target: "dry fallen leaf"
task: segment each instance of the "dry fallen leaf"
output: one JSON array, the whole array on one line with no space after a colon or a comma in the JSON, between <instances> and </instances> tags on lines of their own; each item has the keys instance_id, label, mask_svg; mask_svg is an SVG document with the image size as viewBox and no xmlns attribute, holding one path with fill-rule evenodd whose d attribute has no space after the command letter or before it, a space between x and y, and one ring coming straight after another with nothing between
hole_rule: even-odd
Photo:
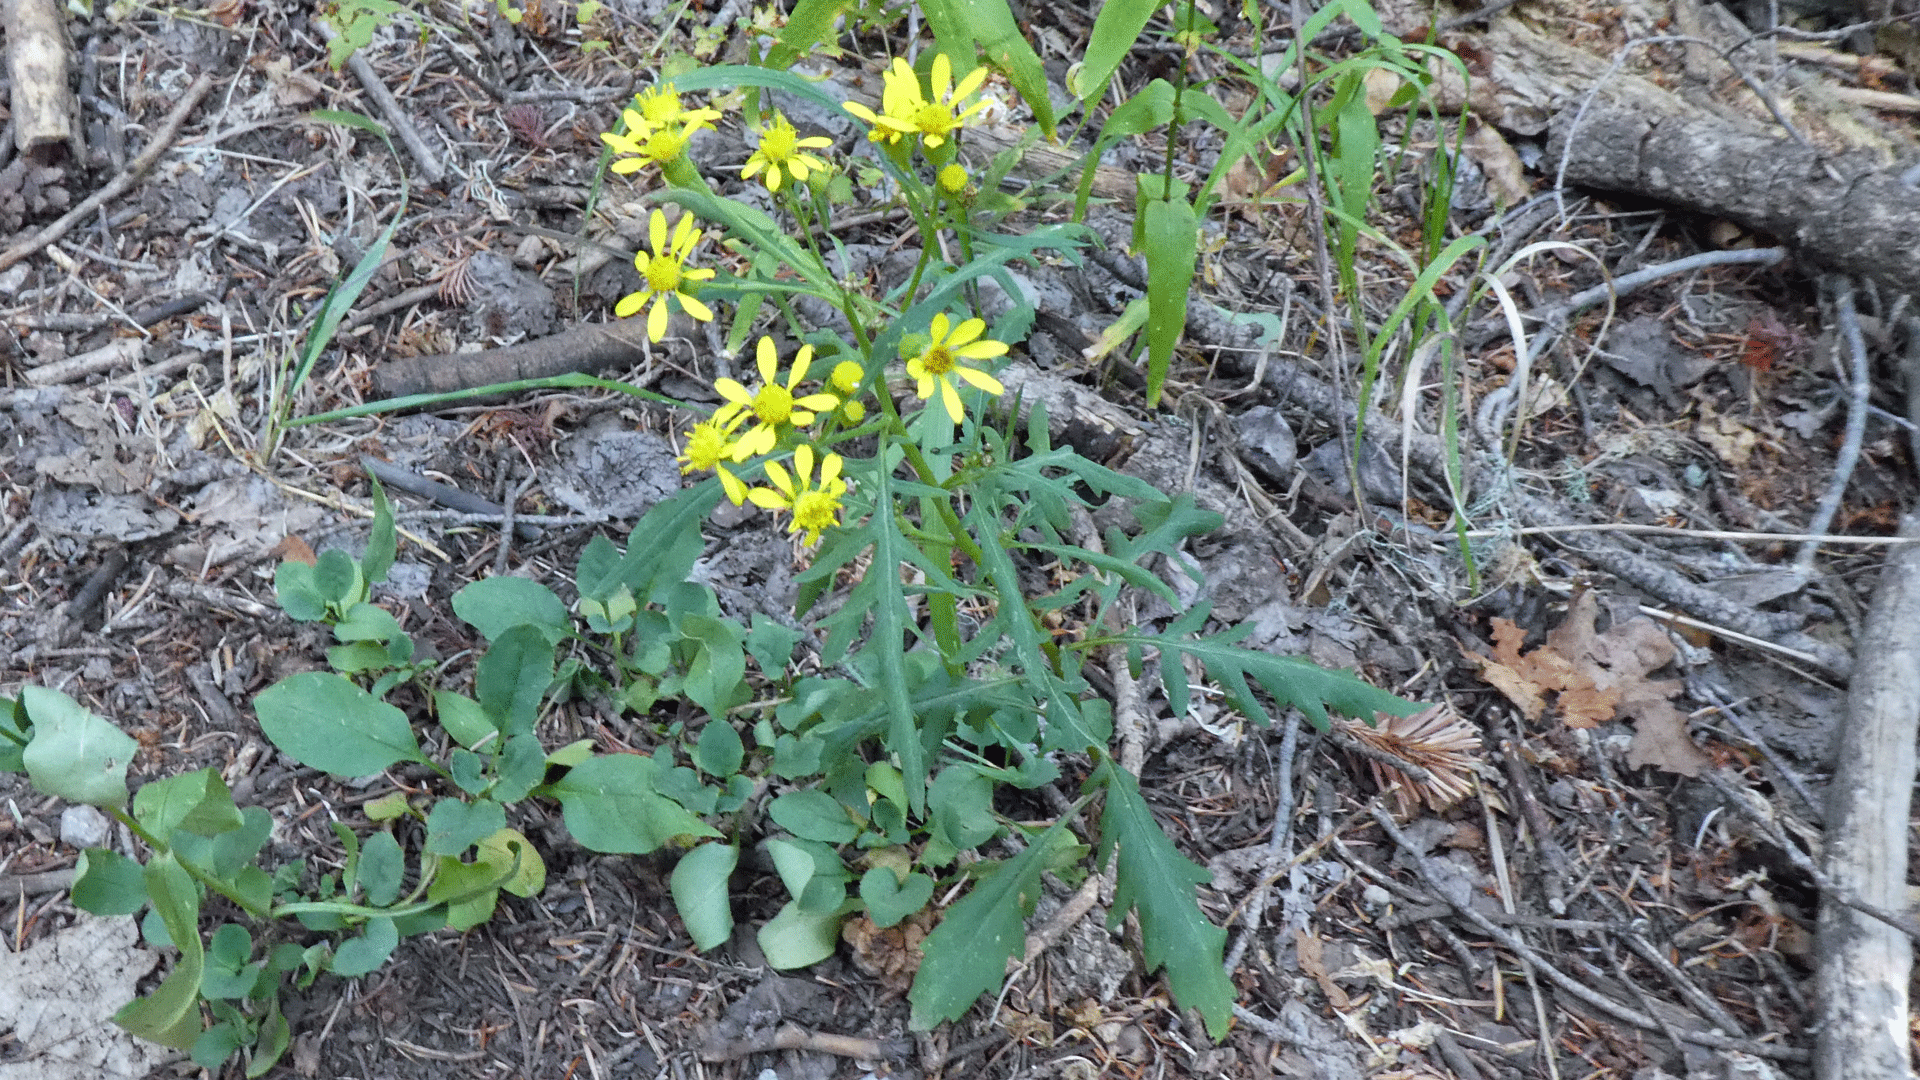
<instances>
[{"instance_id":1,"label":"dry fallen leaf","mask_svg":"<svg viewBox=\"0 0 1920 1080\"><path fill-rule=\"evenodd\" d=\"M1626 759L1630 766L1648 765L1681 775L1697 776L1710 762L1687 735L1687 716L1670 701L1681 688L1679 680L1651 680L1647 676L1672 661L1677 652L1664 631L1644 616L1618 623L1602 635L1593 628L1600 605L1596 592L1584 591L1574 598L1563 621L1549 634L1546 645L1522 655L1519 649L1525 633L1506 620L1494 619L1494 658L1467 655L1481 668L1481 678L1500 691L1532 721L1543 714L1548 693L1555 694L1556 710L1569 727L1589 727L1618 718L1633 719L1636 731Z\"/></svg>"},{"instance_id":2,"label":"dry fallen leaf","mask_svg":"<svg viewBox=\"0 0 1920 1080\"><path fill-rule=\"evenodd\" d=\"M1346 992L1333 981L1331 973L1325 965L1323 953L1324 944L1317 936L1303 929L1295 929L1296 954L1301 970L1316 981L1327 997L1330 1005L1338 1011L1349 1007L1350 999Z\"/></svg>"}]
</instances>

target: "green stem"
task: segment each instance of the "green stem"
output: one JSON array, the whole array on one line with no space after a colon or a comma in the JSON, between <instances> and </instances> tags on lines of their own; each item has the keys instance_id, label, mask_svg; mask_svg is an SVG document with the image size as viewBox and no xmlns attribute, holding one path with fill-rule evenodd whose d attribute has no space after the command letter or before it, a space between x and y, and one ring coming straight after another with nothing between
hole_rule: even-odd
<instances>
[{"instance_id":1,"label":"green stem","mask_svg":"<svg viewBox=\"0 0 1920 1080\"><path fill-rule=\"evenodd\" d=\"M229 899L255 918L268 918L271 911L254 906L226 883L183 860L175 860L187 873L206 887ZM139 822L124 810L113 808L108 812L152 851L164 853L171 851L170 846L163 843L142 826Z\"/></svg>"},{"instance_id":2,"label":"green stem","mask_svg":"<svg viewBox=\"0 0 1920 1080\"><path fill-rule=\"evenodd\" d=\"M896 435L908 463L922 483L947 490L947 485L942 483L901 419L883 380L878 396L887 415L891 432ZM966 532L952 504L952 492L948 490L946 496L933 501L952 539L971 560L978 564L983 562L984 554L976 543ZM880 461L880 467L885 468L885 463Z\"/></svg>"}]
</instances>

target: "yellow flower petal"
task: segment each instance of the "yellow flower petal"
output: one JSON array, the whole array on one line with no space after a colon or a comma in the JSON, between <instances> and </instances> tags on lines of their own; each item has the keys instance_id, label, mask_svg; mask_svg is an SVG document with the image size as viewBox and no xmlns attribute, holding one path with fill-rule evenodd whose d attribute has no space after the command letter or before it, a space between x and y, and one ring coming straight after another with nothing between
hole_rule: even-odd
<instances>
[{"instance_id":1,"label":"yellow flower petal","mask_svg":"<svg viewBox=\"0 0 1920 1080\"><path fill-rule=\"evenodd\" d=\"M931 89L935 101L945 100L952 85L952 66L949 57L942 52L934 58L931 67Z\"/></svg>"},{"instance_id":2,"label":"yellow flower petal","mask_svg":"<svg viewBox=\"0 0 1920 1080\"><path fill-rule=\"evenodd\" d=\"M956 355L971 359L988 359L1004 355L1010 350L1006 343L990 340L985 340L950 349Z\"/></svg>"},{"instance_id":3,"label":"yellow flower petal","mask_svg":"<svg viewBox=\"0 0 1920 1080\"><path fill-rule=\"evenodd\" d=\"M694 318L699 321L708 322L713 321L714 315L710 307L701 301L684 293L675 293L682 307Z\"/></svg>"},{"instance_id":4,"label":"yellow flower petal","mask_svg":"<svg viewBox=\"0 0 1920 1080\"><path fill-rule=\"evenodd\" d=\"M665 295L657 295L649 313L647 323L649 340L656 343L663 340L667 328L669 315Z\"/></svg>"},{"instance_id":5,"label":"yellow flower petal","mask_svg":"<svg viewBox=\"0 0 1920 1080\"><path fill-rule=\"evenodd\" d=\"M784 510L790 506L790 502L782 497L779 493L763 488L754 488L747 492L747 496L755 505L768 510Z\"/></svg>"},{"instance_id":6,"label":"yellow flower petal","mask_svg":"<svg viewBox=\"0 0 1920 1080\"><path fill-rule=\"evenodd\" d=\"M991 375L977 369L962 367L955 367L955 374L977 388L994 395L1002 395L1005 389L1002 383Z\"/></svg>"},{"instance_id":7,"label":"yellow flower petal","mask_svg":"<svg viewBox=\"0 0 1920 1080\"><path fill-rule=\"evenodd\" d=\"M777 348L770 336L762 336L757 345L757 367L763 383L772 383L776 380L778 360Z\"/></svg>"},{"instance_id":8,"label":"yellow flower petal","mask_svg":"<svg viewBox=\"0 0 1920 1080\"><path fill-rule=\"evenodd\" d=\"M988 73L985 67L977 67L962 78L955 90L952 98L955 102L962 100L979 90L984 83Z\"/></svg>"},{"instance_id":9,"label":"yellow flower petal","mask_svg":"<svg viewBox=\"0 0 1920 1080\"><path fill-rule=\"evenodd\" d=\"M616 303L615 312L616 316L622 318L629 317L638 312L644 305L650 293L645 291L629 294Z\"/></svg>"},{"instance_id":10,"label":"yellow flower petal","mask_svg":"<svg viewBox=\"0 0 1920 1080\"><path fill-rule=\"evenodd\" d=\"M977 318L970 318L959 324L944 342L950 349L955 349L979 338L986 328L984 320Z\"/></svg>"},{"instance_id":11,"label":"yellow flower petal","mask_svg":"<svg viewBox=\"0 0 1920 1080\"><path fill-rule=\"evenodd\" d=\"M780 492L788 497L789 503L795 492L795 486L787 471L779 462L767 462L766 467L769 478Z\"/></svg>"},{"instance_id":12,"label":"yellow flower petal","mask_svg":"<svg viewBox=\"0 0 1920 1080\"><path fill-rule=\"evenodd\" d=\"M941 380L940 385L942 400L950 417L954 423L959 424L964 420L964 411L956 388L952 380Z\"/></svg>"}]
</instances>

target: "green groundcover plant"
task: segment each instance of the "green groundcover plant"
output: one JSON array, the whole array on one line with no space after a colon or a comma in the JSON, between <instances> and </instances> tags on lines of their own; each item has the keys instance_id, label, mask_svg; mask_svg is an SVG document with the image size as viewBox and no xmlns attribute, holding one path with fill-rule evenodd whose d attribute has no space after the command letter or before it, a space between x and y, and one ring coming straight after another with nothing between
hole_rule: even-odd
<instances>
[{"instance_id":1,"label":"green groundcover plant","mask_svg":"<svg viewBox=\"0 0 1920 1080\"><path fill-rule=\"evenodd\" d=\"M1110 866L1116 877L1112 921L1136 913L1145 964L1219 1038L1230 1024L1235 987L1221 964L1225 932L1205 918L1195 896L1207 873L1177 852L1112 750L1114 715L1081 673L1090 659L1120 650L1137 676L1153 671L1173 712L1189 708L1193 672L1257 722L1290 707L1324 727L1329 710L1366 719L1420 708L1353 676L1241 646L1248 627L1212 631L1205 600L1185 605L1160 568L1190 566L1180 547L1221 524L1218 516L1052 443L1044 408L1017 409L994 370L1034 318L1007 269L1017 261L1078 258L1091 234L1073 221L996 232L1019 202L999 190L1011 156L976 174L959 162L956 143L983 108L984 55L1052 125L1017 33L943 9L933 25L944 49L887 68L880 110L845 107L867 125L872 155L850 165L776 108L783 95L840 108L811 82L770 66L698 69L644 91L605 137L612 173L664 181L638 258L642 287L616 306L661 340L676 314L709 321L730 304L734 345L757 336L747 377L713 382L719 404L684 431L680 463L694 484L650 509L621 546L595 535L562 592L517 576L474 581L452 597L453 611L487 643L469 669L427 659L373 594L397 554L393 516L377 483L369 545L278 566L275 592L288 617L329 627L328 669L289 676L254 699L264 736L299 764L345 779L400 769L408 785L364 805L364 821L333 823L339 854L262 863L276 821L265 808L239 806L211 768L127 787L134 740L63 694L31 685L0 705L0 769L25 772L39 791L105 809L135 837L137 855L101 848L83 853L72 898L96 915L140 915L148 942L178 950L171 974L117 1017L134 1034L185 1049L209 1069L242 1052L250 1077L271 1068L290 1042L279 995L323 976L374 972L407 936L486 923L503 893L532 897L544 888L544 858L511 823L516 803L557 803L572 839L591 852L671 855L671 894L695 947L712 950L734 934L733 875L744 847L761 845L789 896L756 936L771 966L797 969L831 955L850 916L892 927L946 895L908 997L918 1029L953 1019L1001 984L1048 871L1068 881ZM734 619L693 575L709 513L724 499L780 520L806 555L794 611ZM905 208L919 231L921 256L909 280L878 288L846 276L826 221L851 192L850 170ZM1176 286L1155 286L1143 341L1163 378L1194 267L1196 204L1169 173L1143 182L1137 241L1158 266L1183 270ZM721 117L685 95L743 87L757 146L741 175L766 189L774 212L714 194L687 156L692 134ZM1247 146L1288 122L1192 106L1193 92L1161 82L1114 113L1112 137L1180 123L1182 101ZM570 700L627 715L652 741L645 753L547 743L543 719ZM1082 788L1069 813L1042 827L997 812L1001 793L1060 783L1071 773ZM1110 615L1126 589L1158 596L1175 614L1158 625L1124 626ZM780 44L788 63L819 37L818 5L801 4ZM1013 306L990 326L978 305L983 279L997 280ZM1134 523L1093 540L1088 512L1113 503ZM1103 46L1085 90L1097 97L1118 60ZM800 299L822 300L838 320L807 322Z\"/></svg>"}]
</instances>

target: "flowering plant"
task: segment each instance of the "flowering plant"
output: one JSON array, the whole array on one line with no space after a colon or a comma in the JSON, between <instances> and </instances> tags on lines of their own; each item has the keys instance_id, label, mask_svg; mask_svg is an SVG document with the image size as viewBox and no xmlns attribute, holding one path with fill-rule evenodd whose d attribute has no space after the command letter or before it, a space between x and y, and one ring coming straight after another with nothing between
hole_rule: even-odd
<instances>
[{"instance_id":1,"label":"flowering plant","mask_svg":"<svg viewBox=\"0 0 1920 1080\"><path fill-rule=\"evenodd\" d=\"M805 133L777 109L756 119L757 145L737 174L753 197L722 198L692 156L693 136L726 120L689 96L738 86L839 111L843 104L780 67L798 54L784 34L764 67L706 68L644 90L603 137L612 173L662 187L678 216L651 209L638 289L614 306L662 342L676 314L707 322L731 306L733 350L755 335L755 385L717 374L703 406L579 375L549 385L608 387L682 409L680 468L697 482L648 511L621 547L598 535L580 553L570 604L543 584L510 575L472 582L453 598L454 612L487 642L468 669L416 657L413 640L370 592L394 562L397 531L377 483L366 550L282 563L274 587L288 617L330 627L329 670L293 674L254 699L264 736L295 762L339 776L373 776L403 763L427 780L365 803L363 821L333 824L343 854L326 873L260 863L275 824L263 809L238 807L215 769L126 786L132 739L61 693L31 686L0 706L0 770L26 772L39 791L107 810L145 847L145 862L106 848L85 852L73 901L100 916L148 911L149 933L180 948L171 975L115 1018L132 1032L188 1050L208 1070L241 1051L259 1076L290 1046L281 986L375 971L405 935L484 924L503 894L533 897L544 887L544 862L506 815L521 800L553 800L579 845L610 854L680 849L670 886L694 945L710 950L733 934L729 886L744 843L762 846L792 897L757 937L771 966L797 968L829 956L849 919L885 928L937 907L909 997L916 1028L955 1018L1002 983L1047 870L1066 877L1105 865L1113 875L1113 920L1135 913L1146 963L1218 1038L1230 1024L1236 988L1221 964L1225 935L1196 902L1206 873L1174 848L1138 791L1143 675L1156 675L1167 711L1186 712L1198 674L1232 707L1259 722L1290 706L1324 728L1329 709L1364 718L1420 709L1352 676L1240 646L1245 626L1209 633L1205 587L1180 549L1220 518L1054 443L1044 406L1017 402L1014 351L1036 315L1008 267L1022 260L1078 258L1091 233L1076 223L1027 223L1019 234L982 228L1017 206L996 191L1008 166L964 162L960 144L986 111L989 74L942 49L922 69L897 58L883 71L881 100L843 107L869 129L858 144L916 228L914 272L886 281L826 255L831 190L848 172L828 136ZM705 520L722 500L763 511L795 541L800 599L793 612L732 619L697 575ZM1158 379L1181 328L1205 192L1193 198L1169 172L1142 179L1139 223L1151 279L1142 319ZM1003 5L983 4L999 21L968 29L950 4L925 4L940 38L989 54L1052 136L1046 77ZM590 740L548 748L550 710L574 695L636 718L646 746L598 753ZM1153 8L1115 5L1075 83L1095 97ZM1181 121L1181 90L1157 80L1114 112L1086 167L1110 139ZM998 793L1059 783L1072 771L1084 791L1054 822L1035 826L1000 810ZM1234 123L1215 102L1208 116L1245 152L1283 121ZM213 893L235 918L201 938L201 902ZM1094 509L1130 511L1136 528L1094 534ZM1110 702L1084 674L1097 662L1117 688ZM997 282L1004 306L983 308L983 280ZM1164 617L1123 617L1144 596Z\"/></svg>"}]
</instances>

